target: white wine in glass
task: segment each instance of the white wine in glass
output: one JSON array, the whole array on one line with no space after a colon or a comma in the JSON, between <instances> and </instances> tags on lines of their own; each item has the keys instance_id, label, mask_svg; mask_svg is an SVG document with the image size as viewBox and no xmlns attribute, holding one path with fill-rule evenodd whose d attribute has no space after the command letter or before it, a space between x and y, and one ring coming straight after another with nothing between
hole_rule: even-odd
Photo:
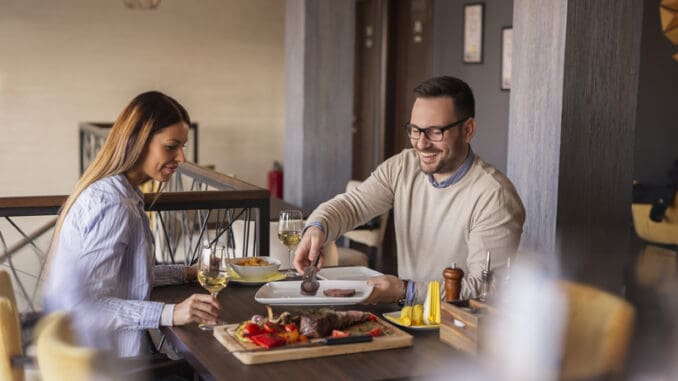
<instances>
[{"instance_id":1,"label":"white wine in glass","mask_svg":"<svg viewBox=\"0 0 678 381\"><path fill-rule=\"evenodd\" d=\"M216 248L204 247L199 261L198 272L198 280L202 287L206 289L210 293L212 297L216 299L220 291L227 286L231 276L230 261L227 250L222 246ZM214 326L200 323L199 328L205 330L212 330Z\"/></svg>"},{"instance_id":2,"label":"white wine in glass","mask_svg":"<svg viewBox=\"0 0 678 381\"><path fill-rule=\"evenodd\" d=\"M279 215L278 228L278 238L282 244L288 248L289 260L289 268L286 275L289 279L296 276L293 265L294 255L294 250L300 241L303 227L303 216L301 210L282 210Z\"/></svg>"}]
</instances>

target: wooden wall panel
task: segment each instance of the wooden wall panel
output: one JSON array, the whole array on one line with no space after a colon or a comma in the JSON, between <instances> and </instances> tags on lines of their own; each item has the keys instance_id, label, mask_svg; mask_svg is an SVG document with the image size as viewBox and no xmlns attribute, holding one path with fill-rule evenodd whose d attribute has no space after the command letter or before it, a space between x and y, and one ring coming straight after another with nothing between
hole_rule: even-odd
<instances>
[{"instance_id":1,"label":"wooden wall panel","mask_svg":"<svg viewBox=\"0 0 678 381\"><path fill-rule=\"evenodd\" d=\"M642 3L632 0L553 1L550 7L539 6L540 0L516 0L514 12L514 78L510 110L508 175L514 180L528 211L523 245L557 257L563 276L594 284L613 291L621 290L624 265L629 255L627 244L631 231L628 222L633 161L633 141L637 95Z\"/></svg>"}]
</instances>

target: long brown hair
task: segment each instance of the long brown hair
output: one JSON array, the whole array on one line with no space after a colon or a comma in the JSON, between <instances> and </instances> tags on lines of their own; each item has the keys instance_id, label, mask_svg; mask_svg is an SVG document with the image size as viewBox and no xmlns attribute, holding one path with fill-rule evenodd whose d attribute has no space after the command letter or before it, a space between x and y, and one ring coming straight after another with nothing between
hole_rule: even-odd
<instances>
[{"instance_id":1,"label":"long brown hair","mask_svg":"<svg viewBox=\"0 0 678 381\"><path fill-rule=\"evenodd\" d=\"M146 146L155 133L174 124L182 122L190 125L190 118L185 108L174 99L160 92L154 91L149 91L136 96L125 108L117 118L102 148L76 184L74 190L62 207L56 224L53 238L50 247L50 255L56 248L63 222L70 209L81 193L94 182L103 178L125 173L134 167L139 161Z\"/></svg>"}]
</instances>

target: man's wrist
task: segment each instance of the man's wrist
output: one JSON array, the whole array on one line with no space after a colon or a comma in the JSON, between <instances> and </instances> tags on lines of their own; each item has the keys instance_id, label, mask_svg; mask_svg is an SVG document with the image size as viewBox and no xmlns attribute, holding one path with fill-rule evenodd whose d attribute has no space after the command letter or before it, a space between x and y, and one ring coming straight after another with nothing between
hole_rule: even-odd
<instances>
[{"instance_id":1,"label":"man's wrist","mask_svg":"<svg viewBox=\"0 0 678 381\"><path fill-rule=\"evenodd\" d=\"M325 234L325 230L323 226L320 222L314 221L313 222L306 223L308 224L302 229L302 238L306 231L306 230L312 227L316 227L317 228L324 234Z\"/></svg>"},{"instance_id":2,"label":"man's wrist","mask_svg":"<svg viewBox=\"0 0 678 381\"><path fill-rule=\"evenodd\" d=\"M401 279L402 285L402 292L400 297L398 298L397 303L402 306L406 305L407 301L407 287L408 289L409 280Z\"/></svg>"}]
</instances>

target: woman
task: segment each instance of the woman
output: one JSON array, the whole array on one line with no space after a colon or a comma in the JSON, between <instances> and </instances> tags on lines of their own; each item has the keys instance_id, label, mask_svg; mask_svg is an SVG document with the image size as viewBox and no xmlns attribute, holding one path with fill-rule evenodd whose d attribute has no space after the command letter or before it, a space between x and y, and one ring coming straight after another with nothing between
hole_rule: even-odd
<instances>
[{"instance_id":1,"label":"woman","mask_svg":"<svg viewBox=\"0 0 678 381\"><path fill-rule=\"evenodd\" d=\"M102 149L76 185L75 190L65 203L58 219L50 252L48 276L45 285L45 307L46 311L65 310L71 313L76 334L83 344L116 352L120 357L134 356L150 352L150 345L144 330L162 325L183 325L191 322L215 324L221 307L218 302L206 294L195 294L175 306L149 301L152 286L195 280L196 269L176 265L154 266L153 238L144 209L143 195L137 186L150 179L166 182L185 159L183 148L187 141L190 121L187 111L175 100L159 92L146 92L135 97L117 118Z\"/></svg>"}]
</instances>

